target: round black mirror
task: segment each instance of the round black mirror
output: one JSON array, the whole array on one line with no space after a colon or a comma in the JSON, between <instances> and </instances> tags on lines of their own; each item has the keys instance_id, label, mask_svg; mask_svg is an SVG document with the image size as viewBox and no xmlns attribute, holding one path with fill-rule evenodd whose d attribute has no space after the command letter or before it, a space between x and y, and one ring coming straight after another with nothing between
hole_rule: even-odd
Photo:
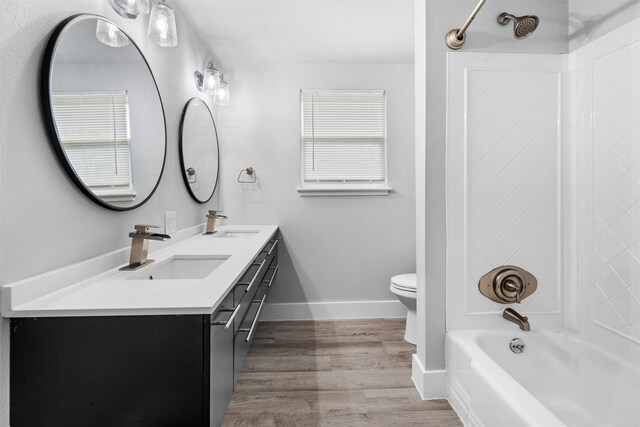
<instances>
[{"instance_id":1,"label":"round black mirror","mask_svg":"<svg viewBox=\"0 0 640 427\"><path fill-rule=\"evenodd\" d=\"M166 130L163 106L154 76L144 56L132 39L113 22L96 15L83 14L70 17L57 26L47 45L42 72L41 95L52 143L61 163L77 187L94 202L113 210L131 210L145 203L156 190L164 168L166 148Z\"/></svg>"},{"instance_id":2,"label":"round black mirror","mask_svg":"<svg viewBox=\"0 0 640 427\"><path fill-rule=\"evenodd\" d=\"M212 113L206 103L198 98L192 98L186 105L183 112L180 130L180 160L184 181L193 199L200 203L205 203L210 200L214 193L217 185L219 170L219 153L217 132Z\"/></svg>"}]
</instances>

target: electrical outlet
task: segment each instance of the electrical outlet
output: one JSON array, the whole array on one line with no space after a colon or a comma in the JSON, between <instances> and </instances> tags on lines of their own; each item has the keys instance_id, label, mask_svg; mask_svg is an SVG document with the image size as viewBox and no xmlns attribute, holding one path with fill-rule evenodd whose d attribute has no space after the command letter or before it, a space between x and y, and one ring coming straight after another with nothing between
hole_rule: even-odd
<instances>
[{"instance_id":1,"label":"electrical outlet","mask_svg":"<svg viewBox=\"0 0 640 427\"><path fill-rule=\"evenodd\" d=\"M177 216L175 211L170 211L172 212L165 212L165 234L171 235L177 232Z\"/></svg>"}]
</instances>

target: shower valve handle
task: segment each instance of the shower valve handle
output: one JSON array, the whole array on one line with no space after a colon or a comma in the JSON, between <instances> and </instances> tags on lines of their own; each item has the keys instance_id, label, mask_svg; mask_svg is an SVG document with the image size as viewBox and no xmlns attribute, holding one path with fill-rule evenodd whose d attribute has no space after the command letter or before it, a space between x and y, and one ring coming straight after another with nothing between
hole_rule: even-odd
<instances>
[{"instance_id":1,"label":"shower valve handle","mask_svg":"<svg viewBox=\"0 0 640 427\"><path fill-rule=\"evenodd\" d=\"M498 303L505 304L519 303L524 299L532 294L537 288L537 280L531 273L517 266L502 266L490 271L481 278L478 284L479 291L488 298Z\"/></svg>"}]
</instances>

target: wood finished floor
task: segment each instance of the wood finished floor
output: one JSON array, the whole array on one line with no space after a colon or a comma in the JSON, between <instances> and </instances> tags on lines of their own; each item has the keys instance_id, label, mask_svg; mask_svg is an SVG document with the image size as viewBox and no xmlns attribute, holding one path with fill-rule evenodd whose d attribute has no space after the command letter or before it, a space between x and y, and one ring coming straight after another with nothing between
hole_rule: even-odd
<instances>
[{"instance_id":1,"label":"wood finished floor","mask_svg":"<svg viewBox=\"0 0 640 427\"><path fill-rule=\"evenodd\" d=\"M422 401L411 379L411 359L416 347L403 340L404 319L367 319L363 320L332 321L260 322L224 420L223 426L410 426L463 426L446 400Z\"/></svg>"}]
</instances>

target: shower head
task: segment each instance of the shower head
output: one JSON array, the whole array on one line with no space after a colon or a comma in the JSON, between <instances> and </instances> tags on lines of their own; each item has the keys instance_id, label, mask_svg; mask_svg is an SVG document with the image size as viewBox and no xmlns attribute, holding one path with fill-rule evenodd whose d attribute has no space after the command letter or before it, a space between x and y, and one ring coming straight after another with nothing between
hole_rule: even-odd
<instances>
[{"instance_id":1,"label":"shower head","mask_svg":"<svg viewBox=\"0 0 640 427\"><path fill-rule=\"evenodd\" d=\"M519 17L506 13L501 13L498 18L498 22L503 25L507 25L511 20L514 24L514 35L516 39L523 39L527 37L533 33L536 29L539 23L539 18L534 15L527 15Z\"/></svg>"}]
</instances>

